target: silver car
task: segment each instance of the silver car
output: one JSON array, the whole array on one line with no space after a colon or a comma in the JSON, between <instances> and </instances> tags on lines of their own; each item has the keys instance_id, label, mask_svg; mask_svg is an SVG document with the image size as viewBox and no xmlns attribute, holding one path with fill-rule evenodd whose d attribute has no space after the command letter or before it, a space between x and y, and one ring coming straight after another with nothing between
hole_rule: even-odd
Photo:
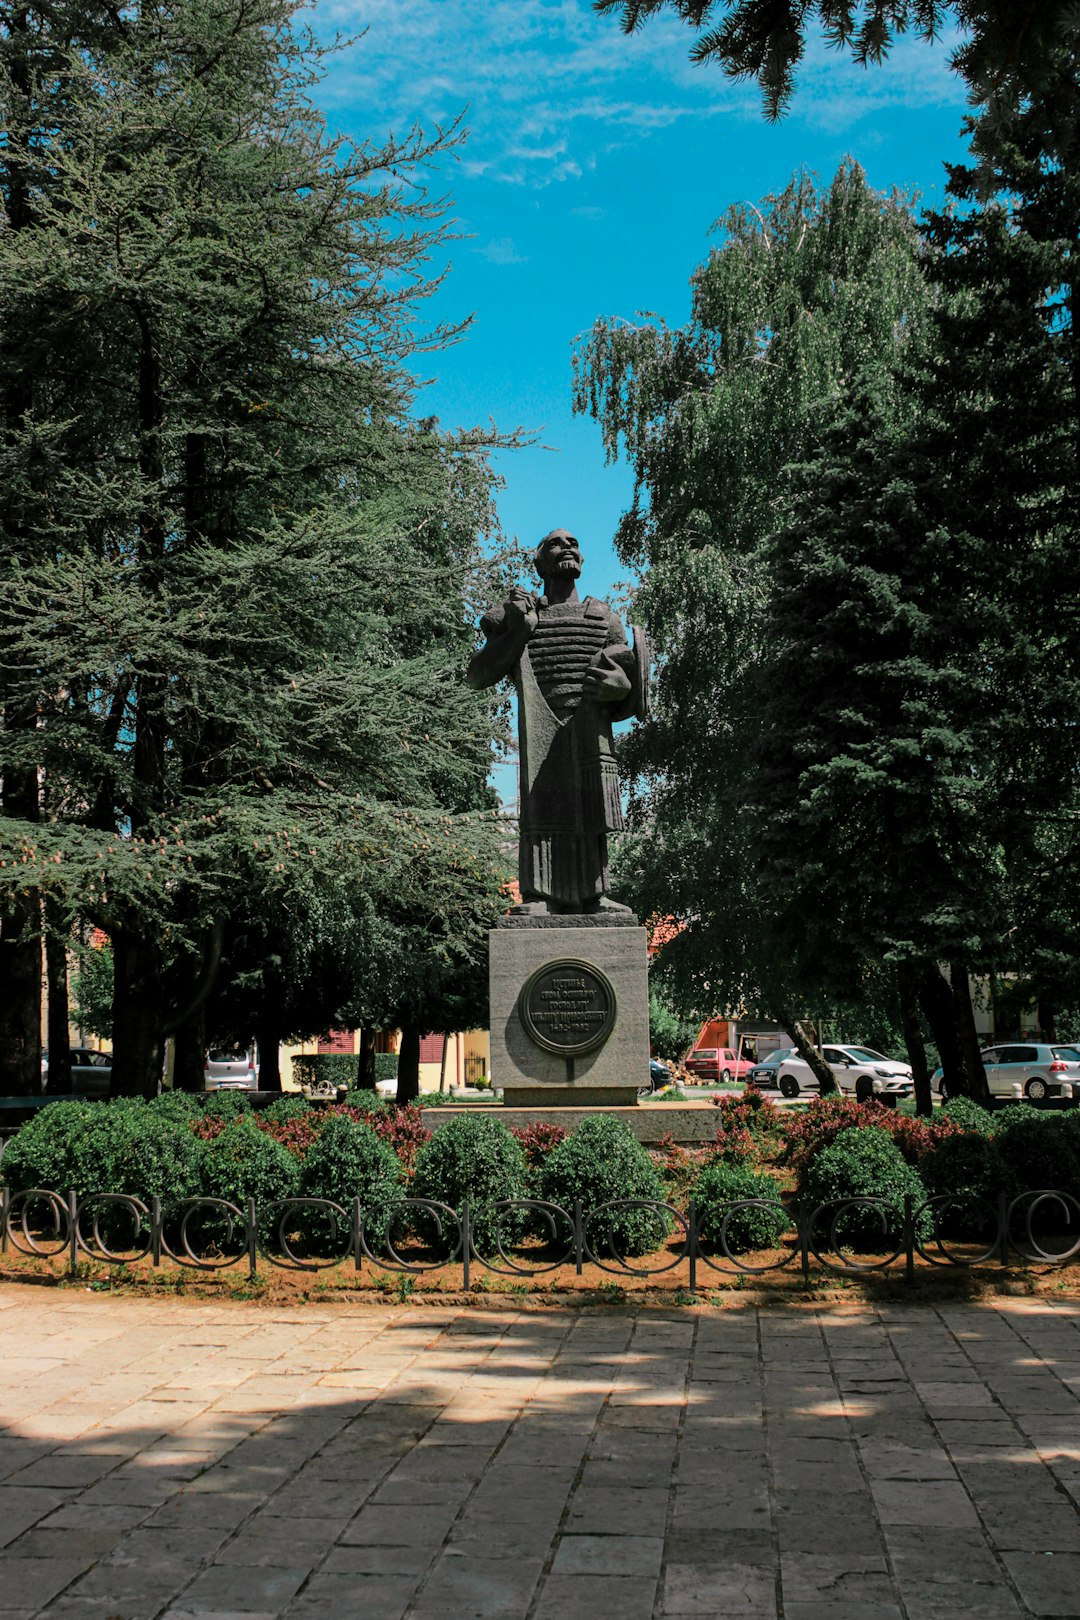
<instances>
[{"instance_id":1,"label":"silver car","mask_svg":"<svg viewBox=\"0 0 1080 1620\"><path fill-rule=\"evenodd\" d=\"M224 1048L208 1050L204 1070L204 1090L235 1089L258 1090L258 1069L254 1049L241 1050Z\"/></svg>"},{"instance_id":2,"label":"silver car","mask_svg":"<svg viewBox=\"0 0 1080 1620\"><path fill-rule=\"evenodd\" d=\"M1062 1084L1080 1085L1080 1047L1068 1045L1033 1042L1016 1042L985 1049L981 1054L990 1093L995 1096L1014 1096L1019 1085L1021 1095L1031 1100L1038 1100L1061 1093ZM940 1066L931 1078L932 1086L947 1097Z\"/></svg>"}]
</instances>

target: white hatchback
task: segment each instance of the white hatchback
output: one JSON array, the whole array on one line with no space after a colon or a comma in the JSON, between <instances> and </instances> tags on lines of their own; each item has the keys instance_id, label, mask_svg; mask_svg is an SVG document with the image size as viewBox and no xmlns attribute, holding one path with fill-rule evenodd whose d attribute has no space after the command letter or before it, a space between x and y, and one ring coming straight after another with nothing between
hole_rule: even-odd
<instances>
[{"instance_id":1,"label":"white hatchback","mask_svg":"<svg viewBox=\"0 0 1080 1620\"><path fill-rule=\"evenodd\" d=\"M892 1060L871 1049L855 1046L822 1046L822 1053L842 1092L851 1092L869 1088L877 1095L909 1096L913 1090L913 1072L909 1065ZM808 1064L793 1050L780 1064L777 1083L783 1096L790 1098L798 1096L803 1089L819 1089L817 1080ZM860 1079L866 1079L867 1087L859 1088Z\"/></svg>"}]
</instances>

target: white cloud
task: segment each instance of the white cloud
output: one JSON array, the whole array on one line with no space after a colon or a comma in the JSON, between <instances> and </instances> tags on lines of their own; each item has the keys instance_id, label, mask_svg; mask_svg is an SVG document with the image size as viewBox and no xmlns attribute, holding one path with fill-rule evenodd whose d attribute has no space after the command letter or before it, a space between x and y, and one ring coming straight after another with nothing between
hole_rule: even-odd
<instances>
[{"instance_id":1,"label":"white cloud","mask_svg":"<svg viewBox=\"0 0 1080 1620\"><path fill-rule=\"evenodd\" d=\"M320 97L326 107L349 105L351 120L360 112L372 136L422 123L447 122L466 109L470 137L462 158L468 174L533 187L581 177L598 147L630 146L681 120L704 117L759 121L762 101L756 84L733 84L716 66L698 67L687 59L693 33L677 19L661 14L636 34L624 37L613 18L597 16L588 0L390 0L316 0L315 23L322 33L367 34L333 68ZM862 70L815 38L801 67L791 116L833 134L855 129L884 108L902 105L912 110L957 100L957 81L948 68L949 42L932 47L908 37L899 42L885 66Z\"/></svg>"},{"instance_id":2,"label":"white cloud","mask_svg":"<svg viewBox=\"0 0 1080 1620\"><path fill-rule=\"evenodd\" d=\"M507 266L521 264L527 262L527 257L518 253L514 241L508 236L490 240L476 251L490 262L498 266Z\"/></svg>"}]
</instances>

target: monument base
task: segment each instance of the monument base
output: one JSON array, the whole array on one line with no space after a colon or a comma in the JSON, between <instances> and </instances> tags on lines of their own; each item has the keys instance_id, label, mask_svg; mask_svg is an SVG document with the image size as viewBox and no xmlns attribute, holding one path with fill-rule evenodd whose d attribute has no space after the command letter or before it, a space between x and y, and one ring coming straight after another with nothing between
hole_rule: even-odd
<instances>
[{"instance_id":1,"label":"monument base","mask_svg":"<svg viewBox=\"0 0 1080 1620\"><path fill-rule=\"evenodd\" d=\"M588 917L546 917L536 927L520 917L489 932L489 975L491 1018L491 1073L493 1084L504 1089L506 1105L596 1107L636 1105L638 1087L648 1083L649 1043L646 933L631 916L597 926ZM614 1001L614 1018L603 1019L589 1010L585 992L572 989L579 970L590 984L594 974L607 981ZM590 1051L561 1050L559 1042L573 1043L576 1029L587 1040L590 1017L607 1033ZM538 991L532 1011L521 995L536 975L555 988ZM567 984L567 997L580 996L583 1012L576 1016L572 998L563 1024L557 1009L565 1007L558 989Z\"/></svg>"}]
</instances>

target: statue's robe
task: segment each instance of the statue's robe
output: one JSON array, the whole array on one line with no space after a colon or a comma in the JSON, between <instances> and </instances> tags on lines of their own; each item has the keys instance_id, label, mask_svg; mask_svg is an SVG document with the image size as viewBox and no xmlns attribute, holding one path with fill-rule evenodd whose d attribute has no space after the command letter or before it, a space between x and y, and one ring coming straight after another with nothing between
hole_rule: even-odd
<instances>
[{"instance_id":1,"label":"statue's robe","mask_svg":"<svg viewBox=\"0 0 1080 1620\"><path fill-rule=\"evenodd\" d=\"M504 608L497 607L480 622L489 644L476 657L469 675L475 684L487 684L512 668L517 690L520 750L519 877L523 900L544 899L558 908L575 910L601 898L609 888L607 837L624 827L611 724L634 713L636 704L635 659L617 615L604 603L589 596L582 602L550 605L541 597L536 627L528 637L507 631ZM621 671L627 680L626 696L604 704L584 697L583 680L590 667Z\"/></svg>"}]
</instances>

